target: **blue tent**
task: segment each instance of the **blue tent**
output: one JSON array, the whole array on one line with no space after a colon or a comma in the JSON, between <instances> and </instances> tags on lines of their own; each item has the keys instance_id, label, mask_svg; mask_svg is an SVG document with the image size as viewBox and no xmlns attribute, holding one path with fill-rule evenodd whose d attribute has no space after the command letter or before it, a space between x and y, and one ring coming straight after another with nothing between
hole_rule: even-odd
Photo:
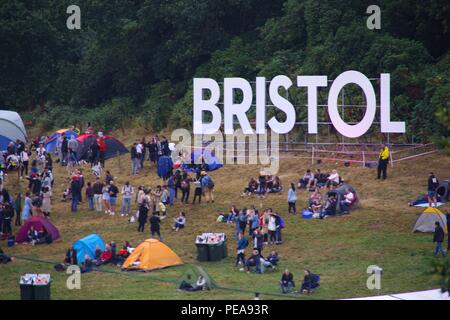
<instances>
[{"instance_id":1,"label":"blue tent","mask_svg":"<svg viewBox=\"0 0 450 320\"><path fill-rule=\"evenodd\" d=\"M68 129L62 129L55 131L45 144L45 148L47 152L51 153L55 153L58 140L63 133L64 133L66 137L70 140L70 139L73 135L75 138L79 136L78 135L77 133Z\"/></svg>"},{"instance_id":2,"label":"blue tent","mask_svg":"<svg viewBox=\"0 0 450 320\"><path fill-rule=\"evenodd\" d=\"M80 264L85 261L85 255L87 254L93 259L95 255L96 246L99 245L99 246L103 252L105 249L105 244L103 240L99 235L95 234L91 234L77 241L73 244L74 249L77 251L77 259L79 264Z\"/></svg>"},{"instance_id":3,"label":"blue tent","mask_svg":"<svg viewBox=\"0 0 450 320\"><path fill-rule=\"evenodd\" d=\"M16 140L19 140L23 142L27 142L27 136L25 128L22 120L19 114L16 112L4 110L0 110L0 151L3 151L7 149L9 143L12 142L16 143Z\"/></svg>"},{"instance_id":4,"label":"blue tent","mask_svg":"<svg viewBox=\"0 0 450 320\"><path fill-rule=\"evenodd\" d=\"M188 171L195 171L195 168L196 164L202 164L201 156L204 156L203 157L205 164L205 170L208 171L213 171L223 167L223 164L215 155L211 154L211 151L207 149L202 149L204 150L196 150L191 153L191 163L184 163L183 166L183 170Z\"/></svg>"}]
</instances>

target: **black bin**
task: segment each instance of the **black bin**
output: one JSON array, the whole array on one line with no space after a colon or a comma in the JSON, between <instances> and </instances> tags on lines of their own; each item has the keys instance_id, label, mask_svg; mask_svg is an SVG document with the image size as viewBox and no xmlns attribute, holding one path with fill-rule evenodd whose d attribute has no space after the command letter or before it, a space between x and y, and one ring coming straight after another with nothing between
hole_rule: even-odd
<instances>
[{"instance_id":1,"label":"black bin","mask_svg":"<svg viewBox=\"0 0 450 320\"><path fill-rule=\"evenodd\" d=\"M21 300L34 300L34 294L33 285L31 284L20 284L20 294Z\"/></svg>"},{"instance_id":2,"label":"black bin","mask_svg":"<svg viewBox=\"0 0 450 320\"><path fill-rule=\"evenodd\" d=\"M222 243L215 244L211 244L207 247L209 247L209 260L212 261L218 261L223 259L224 257L224 251L223 246L224 242L220 242Z\"/></svg>"},{"instance_id":3,"label":"black bin","mask_svg":"<svg viewBox=\"0 0 450 320\"><path fill-rule=\"evenodd\" d=\"M198 244L200 243L196 244L197 248L197 260L200 261L209 261L209 254L208 245L206 244Z\"/></svg>"},{"instance_id":4,"label":"black bin","mask_svg":"<svg viewBox=\"0 0 450 320\"><path fill-rule=\"evenodd\" d=\"M33 285L34 293L34 300L50 300L50 282L47 284L45 284Z\"/></svg>"}]
</instances>

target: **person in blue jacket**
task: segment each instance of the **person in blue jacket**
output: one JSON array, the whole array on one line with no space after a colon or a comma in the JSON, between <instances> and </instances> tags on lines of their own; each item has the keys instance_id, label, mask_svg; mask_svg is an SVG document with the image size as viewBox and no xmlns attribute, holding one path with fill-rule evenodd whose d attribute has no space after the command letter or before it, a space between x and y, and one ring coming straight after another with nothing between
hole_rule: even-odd
<instances>
[{"instance_id":1,"label":"person in blue jacket","mask_svg":"<svg viewBox=\"0 0 450 320\"><path fill-rule=\"evenodd\" d=\"M249 243L247 239L241 231L238 236L239 238L237 242L237 251L236 264L234 265L238 266L240 264L245 265L245 249L248 247Z\"/></svg>"}]
</instances>

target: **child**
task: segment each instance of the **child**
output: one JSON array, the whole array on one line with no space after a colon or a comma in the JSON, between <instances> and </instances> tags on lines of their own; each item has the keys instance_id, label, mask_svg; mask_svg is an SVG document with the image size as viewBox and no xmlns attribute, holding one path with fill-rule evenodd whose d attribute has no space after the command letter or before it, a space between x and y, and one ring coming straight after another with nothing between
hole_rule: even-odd
<instances>
[{"instance_id":1,"label":"child","mask_svg":"<svg viewBox=\"0 0 450 320\"><path fill-rule=\"evenodd\" d=\"M180 212L180 214L178 218L174 218L175 225L174 223L173 230L176 231L180 231L178 230L184 228L186 221L186 216L184 212Z\"/></svg>"}]
</instances>

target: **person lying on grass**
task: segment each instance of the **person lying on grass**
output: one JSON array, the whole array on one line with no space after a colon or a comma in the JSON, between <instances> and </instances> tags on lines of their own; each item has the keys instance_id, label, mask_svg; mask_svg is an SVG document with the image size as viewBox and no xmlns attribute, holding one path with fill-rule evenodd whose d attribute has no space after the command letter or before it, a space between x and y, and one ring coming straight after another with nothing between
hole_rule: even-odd
<instances>
[{"instance_id":1,"label":"person lying on grass","mask_svg":"<svg viewBox=\"0 0 450 320\"><path fill-rule=\"evenodd\" d=\"M175 223L173 227L173 230L176 231L176 232L185 227L186 220L186 216L184 212L180 212L179 216L178 217L173 219Z\"/></svg>"},{"instance_id":2,"label":"person lying on grass","mask_svg":"<svg viewBox=\"0 0 450 320\"><path fill-rule=\"evenodd\" d=\"M10 257L4 253L4 252L0 247L0 264L4 264L14 261L15 259L14 257Z\"/></svg>"}]
</instances>

